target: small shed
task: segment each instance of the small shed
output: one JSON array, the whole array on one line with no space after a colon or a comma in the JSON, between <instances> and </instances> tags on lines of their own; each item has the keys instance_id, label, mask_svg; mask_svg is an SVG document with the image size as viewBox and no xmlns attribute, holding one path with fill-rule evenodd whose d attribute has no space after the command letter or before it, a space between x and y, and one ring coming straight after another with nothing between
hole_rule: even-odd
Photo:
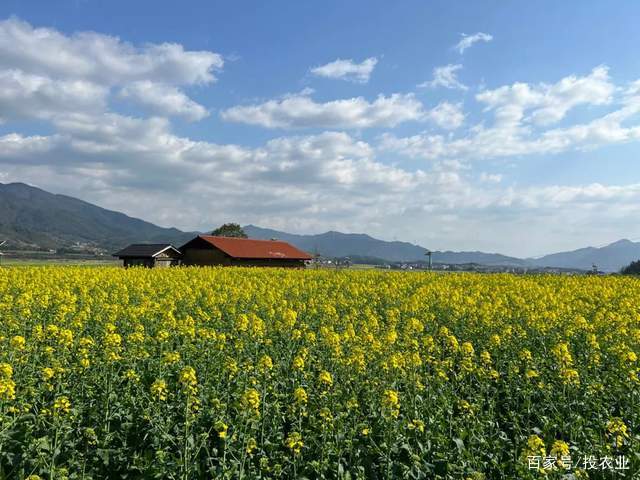
<instances>
[{"instance_id":1,"label":"small shed","mask_svg":"<svg viewBox=\"0 0 640 480\"><path fill-rule=\"evenodd\" d=\"M262 240L204 235L200 235L181 247L182 265L207 265L273 267L303 268L306 261L312 260L312 256L284 241L270 240Z\"/></svg>"},{"instance_id":2,"label":"small shed","mask_svg":"<svg viewBox=\"0 0 640 480\"><path fill-rule=\"evenodd\" d=\"M156 267L166 267L178 265L180 263L181 253L174 247L170 244L132 244L112 255L123 260L123 267L139 266L143 266L151 268Z\"/></svg>"}]
</instances>

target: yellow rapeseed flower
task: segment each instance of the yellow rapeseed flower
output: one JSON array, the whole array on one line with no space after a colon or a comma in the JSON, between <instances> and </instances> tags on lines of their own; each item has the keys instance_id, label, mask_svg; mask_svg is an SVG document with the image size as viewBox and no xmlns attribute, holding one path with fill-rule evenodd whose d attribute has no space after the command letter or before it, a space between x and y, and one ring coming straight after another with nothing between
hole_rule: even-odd
<instances>
[{"instance_id":1,"label":"yellow rapeseed flower","mask_svg":"<svg viewBox=\"0 0 640 480\"><path fill-rule=\"evenodd\" d=\"M159 400L164 401L167 399L167 395L168 391L166 381L159 379L154 381L150 388L152 396Z\"/></svg>"},{"instance_id":2,"label":"yellow rapeseed flower","mask_svg":"<svg viewBox=\"0 0 640 480\"><path fill-rule=\"evenodd\" d=\"M319 373L318 378L320 384L326 387L331 387L333 384L333 379L331 373L325 370L324 370Z\"/></svg>"},{"instance_id":3,"label":"yellow rapeseed flower","mask_svg":"<svg viewBox=\"0 0 640 480\"><path fill-rule=\"evenodd\" d=\"M301 434L295 431L290 433L287 437L285 441L285 445L295 454L299 454L304 445Z\"/></svg>"}]
</instances>

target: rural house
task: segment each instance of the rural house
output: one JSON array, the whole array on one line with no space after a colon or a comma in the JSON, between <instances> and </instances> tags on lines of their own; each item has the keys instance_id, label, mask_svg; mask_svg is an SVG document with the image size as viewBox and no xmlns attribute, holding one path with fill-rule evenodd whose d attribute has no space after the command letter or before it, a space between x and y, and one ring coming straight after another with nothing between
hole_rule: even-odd
<instances>
[{"instance_id":1,"label":"rural house","mask_svg":"<svg viewBox=\"0 0 640 480\"><path fill-rule=\"evenodd\" d=\"M169 244L133 244L112 255L122 259L124 267L136 266L155 267L167 267L177 265L180 263L181 254L176 248Z\"/></svg>"},{"instance_id":2,"label":"rural house","mask_svg":"<svg viewBox=\"0 0 640 480\"><path fill-rule=\"evenodd\" d=\"M212 265L235 266L255 266L278 267L303 268L306 261L312 260L312 256L283 241L271 240L261 240L203 235L200 235L181 247L182 259L182 265Z\"/></svg>"}]
</instances>

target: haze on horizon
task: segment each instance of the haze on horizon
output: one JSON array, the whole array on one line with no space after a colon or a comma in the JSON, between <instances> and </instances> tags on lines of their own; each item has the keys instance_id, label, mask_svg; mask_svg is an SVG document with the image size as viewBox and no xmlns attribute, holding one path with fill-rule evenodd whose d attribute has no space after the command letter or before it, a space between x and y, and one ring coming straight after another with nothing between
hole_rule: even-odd
<instances>
[{"instance_id":1,"label":"haze on horizon","mask_svg":"<svg viewBox=\"0 0 640 480\"><path fill-rule=\"evenodd\" d=\"M640 239L640 169L638 163L640 132L640 71L636 56L640 4L614 5L596 2L483 3L410 0L397 6L378 0L367 2L249 2L242 5L198 0L181 7L172 2L80 2L73 0L45 3L8 0L0 4L0 183L24 182L165 226L204 231L228 221L297 233L362 232L380 239L409 241L436 250L479 250L523 257L613 242L621 238Z\"/></svg>"}]
</instances>

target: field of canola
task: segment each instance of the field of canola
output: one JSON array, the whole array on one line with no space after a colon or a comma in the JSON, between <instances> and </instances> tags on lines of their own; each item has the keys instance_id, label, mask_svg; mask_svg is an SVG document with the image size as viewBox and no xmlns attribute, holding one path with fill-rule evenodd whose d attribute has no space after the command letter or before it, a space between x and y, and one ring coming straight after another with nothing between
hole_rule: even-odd
<instances>
[{"instance_id":1,"label":"field of canola","mask_svg":"<svg viewBox=\"0 0 640 480\"><path fill-rule=\"evenodd\" d=\"M192 479L243 478L442 478L479 480L546 478L634 478L640 467L640 280L625 278L412 273L191 268L161 270L67 267L0 268L0 479L159 478ZM626 469L595 469L581 463L587 457L627 459ZM536 457L556 457L558 462L533 470L529 461ZM561 464L570 457L574 465Z\"/></svg>"}]
</instances>

